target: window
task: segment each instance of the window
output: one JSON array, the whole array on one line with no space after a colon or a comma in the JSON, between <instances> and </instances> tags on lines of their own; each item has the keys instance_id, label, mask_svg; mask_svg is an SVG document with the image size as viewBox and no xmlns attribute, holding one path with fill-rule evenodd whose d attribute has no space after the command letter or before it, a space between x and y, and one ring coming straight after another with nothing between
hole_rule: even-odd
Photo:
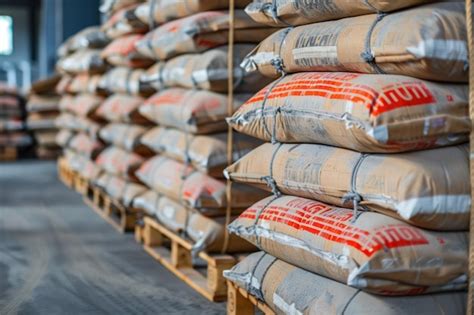
<instances>
[{"instance_id":1,"label":"window","mask_svg":"<svg viewBox=\"0 0 474 315\"><path fill-rule=\"evenodd\" d=\"M13 52L13 20L11 16L0 15L0 55L11 55Z\"/></svg>"}]
</instances>

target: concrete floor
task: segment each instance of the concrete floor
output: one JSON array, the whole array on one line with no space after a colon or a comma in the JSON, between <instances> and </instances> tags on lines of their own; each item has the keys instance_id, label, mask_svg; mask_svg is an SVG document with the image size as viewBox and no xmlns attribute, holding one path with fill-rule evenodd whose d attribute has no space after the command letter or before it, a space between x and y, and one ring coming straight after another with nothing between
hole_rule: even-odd
<instances>
[{"instance_id":1,"label":"concrete floor","mask_svg":"<svg viewBox=\"0 0 474 315\"><path fill-rule=\"evenodd\" d=\"M55 163L51 162L28 161L13 163L0 163L0 314L190 314L225 314L225 304L210 303L180 281L145 253L134 240L132 235L121 235L84 205L79 195L65 188L57 179Z\"/></svg>"}]
</instances>

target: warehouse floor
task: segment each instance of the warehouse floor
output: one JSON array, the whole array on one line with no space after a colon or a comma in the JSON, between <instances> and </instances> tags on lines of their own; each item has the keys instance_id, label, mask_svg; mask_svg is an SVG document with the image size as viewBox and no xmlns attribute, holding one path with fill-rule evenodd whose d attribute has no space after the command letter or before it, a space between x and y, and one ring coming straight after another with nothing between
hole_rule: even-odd
<instances>
[{"instance_id":1,"label":"warehouse floor","mask_svg":"<svg viewBox=\"0 0 474 315\"><path fill-rule=\"evenodd\" d=\"M67 189L58 181L54 162L25 162L0 164L0 314L199 314L223 314L226 305L210 303L181 282L144 252L134 240L132 235L121 235L84 205L79 195Z\"/></svg>"}]
</instances>

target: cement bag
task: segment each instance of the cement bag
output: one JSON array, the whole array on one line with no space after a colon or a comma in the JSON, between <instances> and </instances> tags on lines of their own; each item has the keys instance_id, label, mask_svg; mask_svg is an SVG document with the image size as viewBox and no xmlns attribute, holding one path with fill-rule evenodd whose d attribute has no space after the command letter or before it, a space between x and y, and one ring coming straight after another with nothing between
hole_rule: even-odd
<instances>
[{"instance_id":1,"label":"cement bag","mask_svg":"<svg viewBox=\"0 0 474 315\"><path fill-rule=\"evenodd\" d=\"M89 118L95 120L100 118L96 112L100 105L104 102L104 98L98 95L92 94L80 94L76 96L66 95L61 98L59 105L60 110L64 112L68 112L72 114L80 117Z\"/></svg>"},{"instance_id":2,"label":"cement bag","mask_svg":"<svg viewBox=\"0 0 474 315\"><path fill-rule=\"evenodd\" d=\"M456 82L467 82L468 78L467 64L468 64L464 2L444 2L414 8L389 14L379 21L380 17L375 14L284 29L272 35L261 43L259 47L242 64L248 70L258 70L265 75L273 77L279 76L277 69L290 73L309 71L344 71L353 72L399 74L430 80ZM367 36L370 36L370 47L366 47Z\"/></svg>"},{"instance_id":3,"label":"cement bag","mask_svg":"<svg viewBox=\"0 0 474 315\"><path fill-rule=\"evenodd\" d=\"M229 225L228 230L256 245L264 251L291 264L341 282L359 289L382 295L408 295L429 292L463 289L467 283L468 251L468 232L434 232L420 229L393 218L373 212L362 212L355 219L352 209L337 208L317 201L291 196L283 196L279 198L269 197L248 208L239 218Z\"/></svg>"},{"instance_id":4,"label":"cement bag","mask_svg":"<svg viewBox=\"0 0 474 315\"><path fill-rule=\"evenodd\" d=\"M68 86L66 92L74 94L99 94L103 93L100 87L100 83L102 76L100 75L91 75L86 73L82 73L74 77Z\"/></svg>"},{"instance_id":5,"label":"cement bag","mask_svg":"<svg viewBox=\"0 0 474 315\"><path fill-rule=\"evenodd\" d=\"M163 156L157 156L144 163L136 173L139 180L155 191L163 195L181 203L186 206L192 208L225 208L227 204L226 197L226 183L213 178L198 171L193 170L193 168ZM262 197L268 195L263 191L259 190L246 185L233 185L232 190L232 207L242 208L247 206Z\"/></svg>"},{"instance_id":6,"label":"cement bag","mask_svg":"<svg viewBox=\"0 0 474 315\"><path fill-rule=\"evenodd\" d=\"M468 111L468 85L434 83L404 76L345 73L313 73L290 74L275 85L267 86L244 104L229 121L230 125L238 131L270 142L274 129L276 139L281 142L302 143L317 143L347 148L363 152L400 152L449 145L466 142L470 126Z\"/></svg>"},{"instance_id":7,"label":"cement bag","mask_svg":"<svg viewBox=\"0 0 474 315\"><path fill-rule=\"evenodd\" d=\"M75 133L68 129L61 129L56 136L55 141L57 145L63 148L67 147L72 138L74 137Z\"/></svg>"},{"instance_id":8,"label":"cement bag","mask_svg":"<svg viewBox=\"0 0 474 315\"><path fill-rule=\"evenodd\" d=\"M111 93L117 93L139 95L150 95L154 93L155 89L149 84L141 81L141 77L144 75L145 71L141 69L132 69L124 67L115 67L102 76L99 85L103 90L106 90Z\"/></svg>"},{"instance_id":9,"label":"cement bag","mask_svg":"<svg viewBox=\"0 0 474 315\"><path fill-rule=\"evenodd\" d=\"M57 85L55 89L56 93L60 95L62 95L70 92L69 89L71 84L75 77L67 74L63 74L65 75L62 75L61 79Z\"/></svg>"},{"instance_id":10,"label":"cement bag","mask_svg":"<svg viewBox=\"0 0 474 315\"><path fill-rule=\"evenodd\" d=\"M109 19L105 21L101 28L106 35L110 38L115 39L127 35L138 33L146 33L148 30L148 26L135 16L135 11L136 5L130 7L124 8L118 11L112 15Z\"/></svg>"},{"instance_id":11,"label":"cement bag","mask_svg":"<svg viewBox=\"0 0 474 315\"><path fill-rule=\"evenodd\" d=\"M110 174L122 177L128 180L133 181L137 181L137 178L134 173L141 165L144 161L144 158L134 153L128 152L124 150L117 147L108 147L97 157L96 161L97 165Z\"/></svg>"},{"instance_id":12,"label":"cement bag","mask_svg":"<svg viewBox=\"0 0 474 315\"><path fill-rule=\"evenodd\" d=\"M26 133L21 131L12 131L14 132L4 133L0 133L0 145L3 146L23 147L28 146L32 144L32 140L30 136ZM1 127L0 125L0 129L1 131Z\"/></svg>"},{"instance_id":13,"label":"cement bag","mask_svg":"<svg viewBox=\"0 0 474 315\"><path fill-rule=\"evenodd\" d=\"M153 152L139 141L148 129L145 127L137 125L132 125L120 123L111 123L102 128L99 133L101 139L106 142L130 152L133 152L143 156L147 156L154 155Z\"/></svg>"},{"instance_id":14,"label":"cement bag","mask_svg":"<svg viewBox=\"0 0 474 315\"><path fill-rule=\"evenodd\" d=\"M263 301L277 314L298 314L351 315L372 314L395 315L410 315L414 314L425 315L466 314L466 292L441 293L429 295L392 297L373 295L342 284L293 266L262 252L258 252L250 255L231 269L223 272L225 277L254 296Z\"/></svg>"},{"instance_id":15,"label":"cement bag","mask_svg":"<svg viewBox=\"0 0 474 315\"><path fill-rule=\"evenodd\" d=\"M73 115L69 113L61 113L55 120L55 126L60 129L67 129L78 132L82 131L87 133L94 138L95 138L101 127L98 123L86 118Z\"/></svg>"},{"instance_id":16,"label":"cement bag","mask_svg":"<svg viewBox=\"0 0 474 315\"><path fill-rule=\"evenodd\" d=\"M144 37L140 34L134 34L118 38L113 41L102 51L101 56L104 59L109 63L114 66L122 66L132 68L146 68L150 66L153 62L152 60L144 56L136 50L135 44Z\"/></svg>"},{"instance_id":17,"label":"cement bag","mask_svg":"<svg viewBox=\"0 0 474 315\"><path fill-rule=\"evenodd\" d=\"M144 99L138 96L134 96L125 94L113 94L105 100L97 110L96 113L97 115L110 122L118 122L138 124L145 124L149 121L142 116L141 115L138 110L139 106L143 103Z\"/></svg>"},{"instance_id":18,"label":"cement bag","mask_svg":"<svg viewBox=\"0 0 474 315\"><path fill-rule=\"evenodd\" d=\"M113 175L107 174L102 174L98 182L99 187L103 189L111 198L121 203L126 207L131 207L135 198L139 196L147 191L146 187L140 184L128 181L122 178Z\"/></svg>"},{"instance_id":19,"label":"cement bag","mask_svg":"<svg viewBox=\"0 0 474 315\"><path fill-rule=\"evenodd\" d=\"M139 5L135 10L135 15L143 22L149 24L153 28L157 25L188 16L192 15L196 13L214 10L229 9L229 0L195 0L167 1L153 0ZM251 0L235 0L235 8L244 8Z\"/></svg>"},{"instance_id":20,"label":"cement bag","mask_svg":"<svg viewBox=\"0 0 474 315\"><path fill-rule=\"evenodd\" d=\"M92 73L94 74L103 72L107 69L107 65L101 57L101 50L94 49L86 50L81 50L74 53L68 56L62 58L58 61L56 66L59 72L64 73L74 74L85 73Z\"/></svg>"},{"instance_id":21,"label":"cement bag","mask_svg":"<svg viewBox=\"0 0 474 315\"><path fill-rule=\"evenodd\" d=\"M69 150L66 150L64 155L69 166L72 170L78 173L85 179L91 181L95 181L99 178L103 171L92 161L90 159L79 154L77 154Z\"/></svg>"},{"instance_id":22,"label":"cement bag","mask_svg":"<svg viewBox=\"0 0 474 315\"><path fill-rule=\"evenodd\" d=\"M275 184L282 193L315 199L331 204L352 208L354 199L361 198L360 207L403 219L412 224L423 228L439 230L467 230L471 203L470 194L469 164L468 146L464 145L399 154L363 154L348 150L323 145L307 144L292 145L288 144L278 145L264 144L228 168L225 173L234 181L245 183L268 189Z\"/></svg>"},{"instance_id":23,"label":"cement bag","mask_svg":"<svg viewBox=\"0 0 474 315\"><path fill-rule=\"evenodd\" d=\"M2 94L0 91L0 117L7 118L22 117L24 113L23 110L21 101L19 97L19 96L8 93Z\"/></svg>"},{"instance_id":24,"label":"cement bag","mask_svg":"<svg viewBox=\"0 0 474 315\"><path fill-rule=\"evenodd\" d=\"M1 118L0 116L0 132L9 132L20 131L24 129L25 129L26 125L20 118Z\"/></svg>"},{"instance_id":25,"label":"cement bag","mask_svg":"<svg viewBox=\"0 0 474 315\"><path fill-rule=\"evenodd\" d=\"M159 91L165 87L179 87L209 90L216 92L227 92L228 88L227 52L228 46L222 46L213 49L201 54L188 54L179 56L169 60L165 63L159 63L148 69L147 74L143 76L142 81L150 83ZM234 69L235 91L238 93L254 93L271 81L264 78L258 73L246 73L239 65L246 54L248 54L255 46L246 44L235 44L234 64L237 66Z\"/></svg>"},{"instance_id":26,"label":"cement bag","mask_svg":"<svg viewBox=\"0 0 474 315\"><path fill-rule=\"evenodd\" d=\"M228 11L206 11L187 17L169 22L151 31L141 40L136 45L139 52L148 57L155 60L166 60L175 56L187 53L200 53L219 46L228 44L228 40L229 36L228 32L230 23ZM236 10L234 26L235 30L234 37L234 42L241 42L248 43L253 42L258 43L274 32L274 29L268 28L262 28L262 25L255 22L242 10Z\"/></svg>"},{"instance_id":27,"label":"cement bag","mask_svg":"<svg viewBox=\"0 0 474 315\"><path fill-rule=\"evenodd\" d=\"M68 148L83 156L87 157L91 159L95 159L105 147L103 143L97 140L92 138L88 135L84 133L78 133L77 135L73 136L70 140L68 144Z\"/></svg>"},{"instance_id":28,"label":"cement bag","mask_svg":"<svg viewBox=\"0 0 474 315\"><path fill-rule=\"evenodd\" d=\"M172 231L182 234L191 239L194 243L192 250L195 254L203 250L209 253L216 252L220 252L224 249L225 227L225 217L210 218L203 215L200 211L193 209L189 209L170 199L159 195L158 193L152 191L148 191L134 199L134 207L143 210L157 218L159 222ZM246 241L234 235L229 235L229 242L225 252L229 253L254 251L255 247Z\"/></svg>"},{"instance_id":29,"label":"cement bag","mask_svg":"<svg viewBox=\"0 0 474 315\"><path fill-rule=\"evenodd\" d=\"M28 117L27 118L26 125L27 129L34 131L43 130L52 130L57 129L55 125L55 119L57 118L58 114L53 112L51 113L29 113Z\"/></svg>"},{"instance_id":30,"label":"cement bag","mask_svg":"<svg viewBox=\"0 0 474 315\"><path fill-rule=\"evenodd\" d=\"M28 112L57 112L59 109L59 104L61 97L57 95L52 94L46 95L33 94L28 97L27 108Z\"/></svg>"},{"instance_id":31,"label":"cement bag","mask_svg":"<svg viewBox=\"0 0 474 315\"><path fill-rule=\"evenodd\" d=\"M64 57L73 53L78 50L93 49L100 49L105 47L110 41L106 34L101 30L99 26L92 26L86 28L74 35L68 39L59 47L58 52L58 57Z\"/></svg>"},{"instance_id":32,"label":"cement bag","mask_svg":"<svg viewBox=\"0 0 474 315\"><path fill-rule=\"evenodd\" d=\"M39 131L34 133L34 137L38 146L51 148L54 149L58 147L56 143L56 137L58 133L57 129L53 131L45 130L47 131Z\"/></svg>"},{"instance_id":33,"label":"cement bag","mask_svg":"<svg viewBox=\"0 0 474 315\"><path fill-rule=\"evenodd\" d=\"M100 12L109 15L121 9L145 2L147 0L102 0L99 9Z\"/></svg>"},{"instance_id":34,"label":"cement bag","mask_svg":"<svg viewBox=\"0 0 474 315\"><path fill-rule=\"evenodd\" d=\"M147 99L139 109L140 113L149 120L162 126L171 127L195 134L207 134L227 130L227 126L225 119L227 116L227 105L228 99L226 95L216 93L202 90L192 90L180 88L170 88L159 92ZM234 96L234 110L240 107L243 102L251 97L249 94L238 94Z\"/></svg>"},{"instance_id":35,"label":"cement bag","mask_svg":"<svg viewBox=\"0 0 474 315\"><path fill-rule=\"evenodd\" d=\"M140 140L142 144L148 147L155 152L183 163L189 162L196 169L213 177L223 177L223 171L228 164L227 159L227 133L221 133L209 135L191 135L177 129L159 127L155 127L147 132ZM234 162L262 143L258 139L239 134L234 135L233 158Z\"/></svg>"},{"instance_id":36,"label":"cement bag","mask_svg":"<svg viewBox=\"0 0 474 315\"><path fill-rule=\"evenodd\" d=\"M364 15L372 13L384 12L388 12L407 7L436 1L434 0L397 0L393 1L379 0L369 2L364 0L357 0L353 1L339 0L308 1L302 0L280 0L276 1L270 0L254 0L245 9L246 13L257 22L271 26L276 26L285 27L291 25L300 25L331 20L336 20L346 17Z\"/></svg>"}]
</instances>

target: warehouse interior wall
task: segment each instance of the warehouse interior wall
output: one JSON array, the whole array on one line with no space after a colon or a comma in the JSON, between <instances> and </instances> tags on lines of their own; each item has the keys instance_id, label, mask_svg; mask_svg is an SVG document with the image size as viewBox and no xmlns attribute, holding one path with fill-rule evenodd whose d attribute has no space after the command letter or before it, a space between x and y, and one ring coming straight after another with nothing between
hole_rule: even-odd
<instances>
[{"instance_id":1,"label":"warehouse interior wall","mask_svg":"<svg viewBox=\"0 0 474 315\"><path fill-rule=\"evenodd\" d=\"M0 54L0 81L9 81L13 85L17 85L26 89L32 81L45 77L53 73L56 60L56 51L60 44L71 35L88 26L99 24L101 18L98 9L101 0L0 0L0 16L7 16L13 19L13 50L11 54L7 55Z\"/></svg>"}]
</instances>

